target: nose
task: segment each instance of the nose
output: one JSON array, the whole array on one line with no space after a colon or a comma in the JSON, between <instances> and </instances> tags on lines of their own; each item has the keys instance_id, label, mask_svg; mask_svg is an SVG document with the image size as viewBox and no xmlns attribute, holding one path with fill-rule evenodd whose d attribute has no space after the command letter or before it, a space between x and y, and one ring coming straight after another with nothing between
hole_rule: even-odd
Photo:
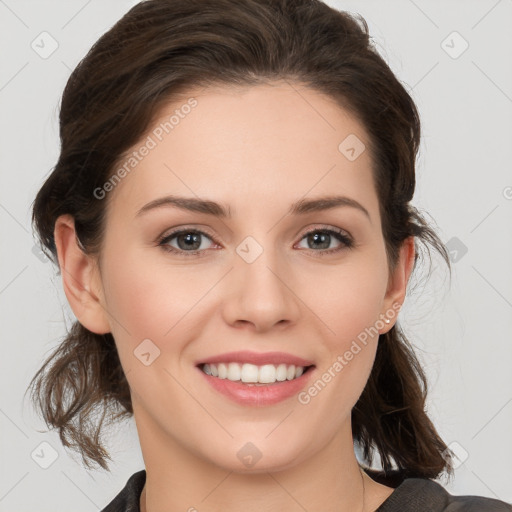
<instances>
[{"instance_id":1,"label":"nose","mask_svg":"<svg viewBox=\"0 0 512 512\"><path fill-rule=\"evenodd\" d=\"M222 312L224 320L230 325L239 328L251 329L256 332L265 332L279 325L285 326L295 323L299 317L300 311L300 301L293 291L293 272L285 266L285 261L278 262L270 250L264 250L256 260L250 263L235 253L234 267L229 274L226 284Z\"/></svg>"}]
</instances>

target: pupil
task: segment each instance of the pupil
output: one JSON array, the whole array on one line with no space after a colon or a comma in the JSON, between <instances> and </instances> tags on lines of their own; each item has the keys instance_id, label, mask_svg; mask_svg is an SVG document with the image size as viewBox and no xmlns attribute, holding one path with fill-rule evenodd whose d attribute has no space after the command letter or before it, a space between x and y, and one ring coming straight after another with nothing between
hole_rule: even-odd
<instances>
[{"instance_id":1,"label":"pupil","mask_svg":"<svg viewBox=\"0 0 512 512\"><path fill-rule=\"evenodd\" d=\"M313 238L313 243L318 243L322 244L323 242L323 247L321 248L325 248L328 247L329 243L328 242L326 243L325 241L330 235L323 233L317 233L313 235L311 235L312 240Z\"/></svg>"},{"instance_id":2,"label":"pupil","mask_svg":"<svg viewBox=\"0 0 512 512\"><path fill-rule=\"evenodd\" d=\"M197 244L198 242L199 235L198 234L194 234L190 233L185 235L184 236L185 240L186 240L185 244L187 248L191 248L193 244ZM198 248L194 246L193 248Z\"/></svg>"}]
</instances>

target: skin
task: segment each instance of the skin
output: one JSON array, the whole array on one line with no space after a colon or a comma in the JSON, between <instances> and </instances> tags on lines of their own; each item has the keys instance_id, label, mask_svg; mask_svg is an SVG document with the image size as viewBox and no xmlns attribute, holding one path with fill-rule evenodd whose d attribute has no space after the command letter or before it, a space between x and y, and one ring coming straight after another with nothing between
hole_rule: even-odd
<instances>
[{"instance_id":1,"label":"skin","mask_svg":"<svg viewBox=\"0 0 512 512\"><path fill-rule=\"evenodd\" d=\"M361 474L353 449L350 414L367 381L374 359L379 336L370 337L366 346L307 404L300 404L296 396L266 408L238 405L211 388L193 365L199 359L234 350L283 351L314 361L318 379L367 327L373 326L396 304L403 304L414 257L414 239L405 240L394 273L388 269L369 149L350 162L337 147L351 133L370 147L365 128L330 98L297 83L276 82L268 85L188 91L199 103L108 195L106 231L99 257L83 254L76 242L73 220L68 214L57 219L55 234L65 293L78 320L94 333L112 332L132 394L133 410L147 473L140 509L149 512L176 510L220 511L374 511L393 491ZM230 207L232 218L226 219L166 206L136 215L145 204L169 194L210 199ZM366 207L370 217L349 206L299 215L286 215L292 202L335 194L348 196ZM199 255L189 255L176 238L168 243L185 255L171 254L158 245L159 236L177 227L203 230ZM341 229L355 240L355 247L346 248L333 236L323 245L304 236L312 229ZM253 237L264 251L253 263L246 262L235 250L247 236ZM133 353L144 339L151 339L161 354L147 367ZM263 456L252 468L245 467L236 454L248 441L254 444ZM141 141L185 102L167 104ZM383 334L395 324L396 315L378 331ZM320 252L336 248L341 250L321 257Z\"/></svg>"}]
</instances>

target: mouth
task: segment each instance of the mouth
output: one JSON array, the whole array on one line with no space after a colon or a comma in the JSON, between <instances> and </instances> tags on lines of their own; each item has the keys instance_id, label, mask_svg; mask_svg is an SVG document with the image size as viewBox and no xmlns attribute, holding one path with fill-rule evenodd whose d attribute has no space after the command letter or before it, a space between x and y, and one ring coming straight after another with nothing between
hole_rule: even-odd
<instances>
[{"instance_id":1,"label":"mouth","mask_svg":"<svg viewBox=\"0 0 512 512\"><path fill-rule=\"evenodd\" d=\"M207 375L219 379L225 379L232 382L236 382L245 384L249 386L264 386L297 379L312 369L314 365L301 366L292 364L280 363L282 364L270 364L258 365L249 363L226 362L222 363L206 363L198 365L199 369Z\"/></svg>"},{"instance_id":2,"label":"mouth","mask_svg":"<svg viewBox=\"0 0 512 512\"><path fill-rule=\"evenodd\" d=\"M237 351L215 355L195 362L198 373L209 388L236 403L243 406L254 407L270 406L293 398L307 385L314 376L316 367L312 360L307 360L289 353L281 352L271 352L261 353L250 351Z\"/></svg>"}]
</instances>

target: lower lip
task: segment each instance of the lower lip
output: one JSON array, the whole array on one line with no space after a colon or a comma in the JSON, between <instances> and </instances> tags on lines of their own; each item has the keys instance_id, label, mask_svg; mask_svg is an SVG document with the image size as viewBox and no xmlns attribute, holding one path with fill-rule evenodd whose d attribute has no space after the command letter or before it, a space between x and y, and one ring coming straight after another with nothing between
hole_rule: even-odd
<instances>
[{"instance_id":1,"label":"lower lip","mask_svg":"<svg viewBox=\"0 0 512 512\"><path fill-rule=\"evenodd\" d=\"M313 372L314 366L299 377L289 381L285 381L262 385L251 385L243 383L239 381L234 382L227 379L222 379L208 375L198 368L198 370L212 387L216 390L239 404L251 406L265 406L278 403L298 394L304 387Z\"/></svg>"}]
</instances>

